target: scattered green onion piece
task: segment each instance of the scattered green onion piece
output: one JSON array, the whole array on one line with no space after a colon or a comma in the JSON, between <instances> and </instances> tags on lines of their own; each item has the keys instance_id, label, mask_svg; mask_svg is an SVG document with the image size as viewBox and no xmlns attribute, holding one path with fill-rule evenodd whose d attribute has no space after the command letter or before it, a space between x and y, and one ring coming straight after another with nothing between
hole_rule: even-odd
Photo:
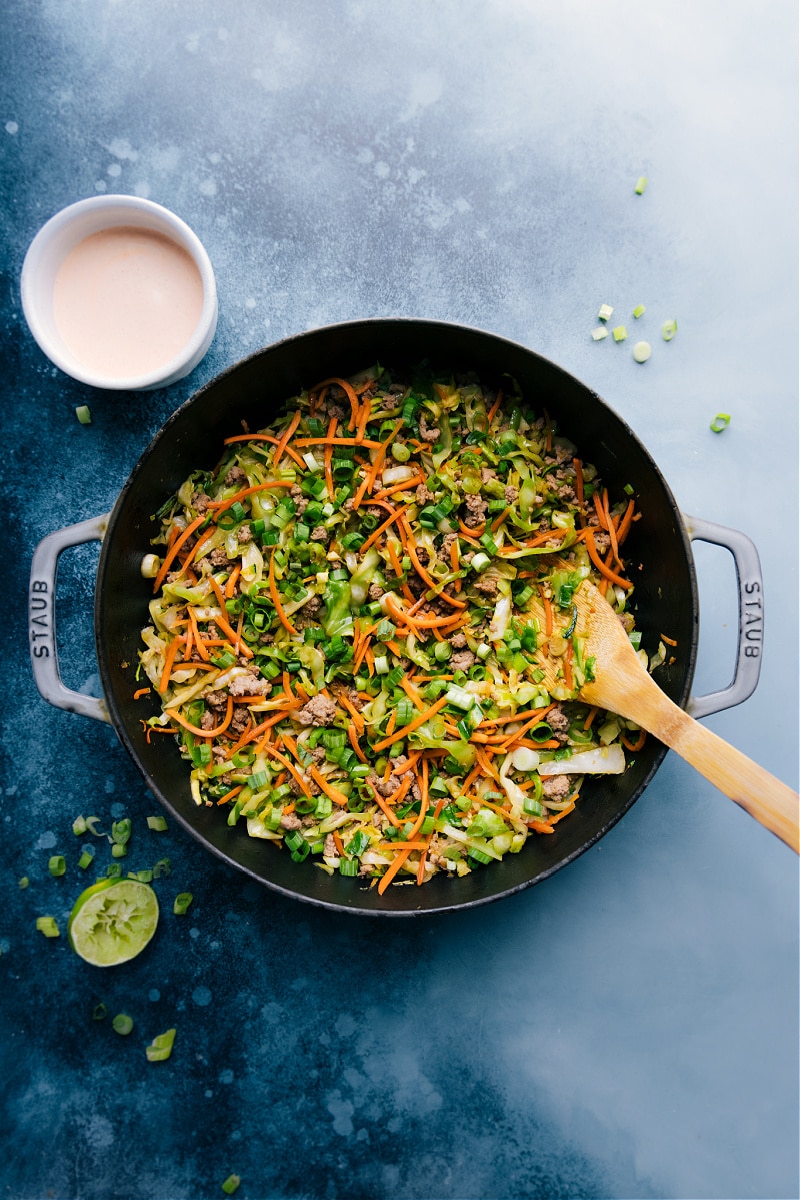
<instances>
[{"instance_id":1,"label":"scattered green onion piece","mask_svg":"<svg viewBox=\"0 0 800 1200\"><path fill-rule=\"evenodd\" d=\"M30 882L28 876L22 876L18 881L18 885L21 890L24 890L28 888Z\"/></svg>"},{"instance_id":2,"label":"scattered green onion piece","mask_svg":"<svg viewBox=\"0 0 800 1200\"><path fill-rule=\"evenodd\" d=\"M36 929L42 933L48 938L55 938L60 936L60 931L56 922L52 916L43 916L36 919Z\"/></svg>"},{"instance_id":3,"label":"scattered green onion piece","mask_svg":"<svg viewBox=\"0 0 800 1200\"><path fill-rule=\"evenodd\" d=\"M124 843L118 843L116 842L112 844L111 849L112 857L117 858L123 857L127 855L127 845Z\"/></svg>"},{"instance_id":4,"label":"scattered green onion piece","mask_svg":"<svg viewBox=\"0 0 800 1200\"><path fill-rule=\"evenodd\" d=\"M81 815L76 818L73 823L72 828L73 833L77 836L81 836L87 832L87 823L85 818Z\"/></svg>"},{"instance_id":5,"label":"scattered green onion piece","mask_svg":"<svg viewBox=\"0 0 800 1200\"><path fill-rule=\"evenodd\" d=\"M340 875L351 877L357 877L359 870L359 859L339 858L339 869Z\"/></svg>"},{"instance_id":6,"label":"scattered green onion piece","mask_svg":"<svg viewBox=\"0 0 800 1200\"><path fill-rule=\"evenodd\" d=\"M615 342L620 342L628 338L627 330L624 324L616 327L611 331Z\"/></svg>"},{"instance_id":7,"label":"scattered green onion piece","mask_svg":"<svg viewBox=\"0 0 800 1200\"><path fill-rule=\"evenodd\" d=\"M112 1027L116 1033L122 1036L126 1036L130 1034L134 1027L134 1023L131 1017L124 1013L119 1013L112 1019Z\"/></svg>"},{"instance_id":8,"label":"scattered green onion piece","mask_svg":"<svg viewBox=\"0 0 800 1200\"><path fill-rule=\"evenodd\" d=\"M634 360L638 363L643 363L648 360L651 354L651 345L646 341L639 341L634 346L632 353Z\"/></svg>"},{"instance_id":9,"label":"scattered green onion piece","mask_svg":"<svg viewBox=\"0 0 800 1200\"><path fill-rule=\"evenodd\" d=\"M170 1057L176 1033L176 1028L171 1028L164 1033L155 1037L150 1045L146 1046L146 1052L147 1060L151 1062L160 1061L164 1061Z\"/></svg>"},{"instance_id":10,"label":"scattered green onion piece","mask_svg":"<svg viewBox=\"0 0 800 1200\"><path fill-rule=\"evenodd\" d=\"M491 558L485 553L481 551L474 554L470 562L471 568L478 573L481 573L491 565Z\"/></svg>"},{"instance_id":11,"label":"scattered green onion piece","mask_svg":"<svg viewBox=\"0 0 800 1200\"><path fill-rule=\"evenodd\" d=\"M608 329L604 326L599 326L592 330L592 335L593 340L598 341L602 340L608 336Z\"/></svg>"},{"instance_id":12,"label":"scattered green onion piece","mask_svg":"<svg viewBox=\"0 0 800 1200\"><path fill-rule=\"evenodd\" d=\"M730 425L731 418L730 414L724 413L718 413L714 418L710 424L710 429L716 433L720 433Z\"/></svg>"},{"instance_id":13,"label":"scattered green onion piece","mask_svg":"<svg viewBox=\"0 0 800 1200\"><path fill-rule=\"evenodd\" d=\"M186 892L177 894L174 901L173 908L174 915L184 915L187 911L193 900L193 894Z\"/></svg>"},{"instance_id":14,"label":"scattered green onion piece","mask_svg":"<svg viewBox=\"0 0 800 1200\"><path fill-rule=\"evenodd\" d=\"M153 869L153 874L154 878L159 878L162 876L169 876L171 868L171 860L168 858L163 858L155 863Z\"/></svg>"},{"instance_id":15,"label":"scattered green onion piece","mask_svg":"<svg viewBox=\"0 0 800 1200\"><path fill-rule=\"evenodd\" d=\"M147 819L148 828L154 831L165 831L167 828L167 820L161 815L157 815L155 816L149 816Z\"/></svg>"},{"instance_id":16,"label":"scattered green onion piece","mask_svg":"<svg viewBox=\"0 0 800 1200\"><path fill-rule=\"evenodd\" d=\"M54 855L49 859L48 868L52 877L59 877L64 875L66 871L66 862L63 855Z\"/></svg>"},{"instance_id":17,"label":"scattered green onion piece","mask_svg":"<svg viewBox=\"0 0 800 1200\"><path fill-rule=\"evenodd\" d=\"M80 424L85 425L91 424L92 419L89 407L85 405L80 405L75 408L75 414Z\"/></svg>"},{"instance_id":18,"label":"scattered green onion piece","mask_svg":"<svg viewBox=\"0 0 800 1200\"><path fill-rule=\"evenodd\" d=\"M105 1019L108 1010L106 1004L101 1002L94 1008L92 1016L93 1016L93 1020L98 1021Z\"/></svg>"},{"instance_id":19,"label":"scattered green onion piece","mask_svg":"<svg viewBox=\"0 0 800 1200\"><path fill-rule=\"evenodd\" d=\"M222 1190L228 1195L232 1195L237 1190L240 1185L241 1180L239 1175L231 1174L221 1185Z\"/></svg>"},{"instance_id":20,"label":"scattered green onion piece","mask_svg":"<svg viewBox=\"0 0 800 1200\"><path fill-rule=\"evenodd\" d=\"M637 180L634 188L635 194L640 195L644 192L648 181L646 176L640 176Z\"/></svg>"},{"instance_id":21,"label":"scattered green onion piece","mask_svg":"<svg viewBox=\"0 0 800 1200\"><path fill-rule=\"evenodd\" d=\"M632 313L633 317L637 319L641 317L646 312L646 308L644 304L639 304L633 309Z\"/></svg>"},{"instance_id":22,"label":"scattered green onion piece","mask_svg":"<svg viewBox=\"0 0 800 1200\"><path fill-rule=\"evenodd\" d=\"M677 319L669 319L662 324L662 336L665 341L670 341L675 335L677 331Z\"/></svg>"},{"instance_id":23,"label":"scattered green onion piece","mask_svg":"<svg viewBox=\"0 0 800 1200\"><path fill-rule=\"evenodd\" d=\"M600 307L598 311L598 319L605 322L610 318L614 310L612 306L604 303Z\"/></svg>"}]
</instances>

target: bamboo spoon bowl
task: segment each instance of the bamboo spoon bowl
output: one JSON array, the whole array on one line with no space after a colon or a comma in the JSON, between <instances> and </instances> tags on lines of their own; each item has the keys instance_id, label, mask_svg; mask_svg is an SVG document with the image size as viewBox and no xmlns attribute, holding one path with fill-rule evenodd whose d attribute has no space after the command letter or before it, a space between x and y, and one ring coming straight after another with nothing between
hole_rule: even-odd
<instances>
[{"instance_id":1,"label":"bamboo spoon bowl","mask_svg":"<svg viewBox=\"0 0 800 1200\"><path fill-rule=\"evenodd\" d=\"M800 854L800 798L792 789L691 717L662 691L645 668L611 605L594 584L585 578L572 596L577 613L573 635L581 639L583 660L594 658L593 678L580 685L577 698L635 723L681 756L715 786L790 847ZM553 655L545 645L539 660L549 689L565 687L565 672L561 655ZM557 629L552 636L564 643Z\"/></svg>"}]
</instances>

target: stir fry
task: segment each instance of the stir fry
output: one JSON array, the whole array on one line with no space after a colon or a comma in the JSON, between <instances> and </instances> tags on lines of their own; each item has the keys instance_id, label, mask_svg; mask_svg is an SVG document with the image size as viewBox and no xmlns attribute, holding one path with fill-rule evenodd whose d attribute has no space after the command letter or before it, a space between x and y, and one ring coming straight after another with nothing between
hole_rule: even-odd
<instances>
[{"instance_id":1,"label":"stir fry","mask_svg":"<svg viewBox=\"0 0 800 1200\"><path fill-rule=\"evenodd\" d=\"M593 468L545 416L530 412L511 379L504 394L473 377L442 377L422 366L408 379L376 366L351 378L329 378L290 400L272 427L226 438L224 455L214 472L194 471L154 517L158 530L142 567L155 589L140 664L162 708L146 722L148 733L169 732L178 740L197 805L219 805L231 825L244 821L249 835L277 843L298 863L307 859L328 874L362 877L382 892L393 882L422 884L439 872L462 876L519 852L532 835L552 836L557 824L575 809L584 777L625 771L627 750L638 750L645 735L629 723L579 702L576 694L595 669L576 631L575 589L587 575L597 582L637 645L622 550L636 514L633 497L610 498ZM548 690L542 665L548 655L559 663L557 683Z\"/></svg>"}]
</instances>

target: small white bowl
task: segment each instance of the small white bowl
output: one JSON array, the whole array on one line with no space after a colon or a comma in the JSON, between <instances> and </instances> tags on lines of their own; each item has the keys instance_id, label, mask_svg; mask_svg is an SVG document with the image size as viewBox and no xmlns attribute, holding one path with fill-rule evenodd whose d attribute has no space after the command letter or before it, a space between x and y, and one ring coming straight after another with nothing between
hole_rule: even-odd
<instances>
[{"instance_id":1,"label":"small white bowl","mask_svg":"<svg viewBox=\"0 0 800 1200\"><path fill-rule=\"evenodd\" d=\"M189 226L167 209L148 200L126 195L108 195L89 198L70 205L51 218L37 233L26 254L21 275L21 294L23 311L32 335L41 349L54 364L71 377L96 387L112 390L149 390L169 385L186 376L204 357L214 337L218 313L216 283L210 260L202 244ZM57 324L54 303L55 282L60 268L68 254L81 242L92 235L116 227L131 227L165 236L189 254L199 272L203 291L201 312L196 326L178 353L157 368L120 377L107 375L79 360L64 340Z\"/></svg>"}]
</instances>

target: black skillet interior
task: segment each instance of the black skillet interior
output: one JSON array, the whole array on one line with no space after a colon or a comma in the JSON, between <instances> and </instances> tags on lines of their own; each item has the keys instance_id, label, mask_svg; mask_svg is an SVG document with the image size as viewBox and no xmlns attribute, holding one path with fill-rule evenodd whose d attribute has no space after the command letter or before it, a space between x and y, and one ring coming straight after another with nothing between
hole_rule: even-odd
<instances>
[{"instance_id":1,"label":"black skillet interior","mask_svg":"<svg viewBox=\"0 0 800 1200\"><path fill-rule=\"evenodd\" d=\"M244 360L200 390L172 415L139 460L114 508L100 556L95 608L96 647L105 694L120 738L165 808L208 849L242 871L287 895L319 905L362 914L413 915L487 903L543 880L596 842L633 804L664 757L665 749L651 737L624 774L586 781L578 810L550 835L531 838L521 853L460 879L438 876L424 886L391 886L382 897L364 881L328 875L308 862L297 864L275 845L249 838L242 825L231 828L216 808L198 808L191 798L187 767L171 737L154 737L148 745L140 720L157 710L149 698L133 701L140 630L147 624L151 583L141 578L140 563L154 530L151 515L195 468L212 468L221 456L223 438L242 431L242 420L253 430L269 425L289 397L331 375L348 376L376 363L401 370L427 359L438 369L477 372L484 384L508 386L507 375L517 380L527 404L540 413L545 409L586 460L595 464L614 498L631 484L641 513L626 546L635 585L637 619L646 649L654 650L662 630L676 639L673 662L658 669L656 680L676 703L686 704L696 657L698 610L695 576L690 549L675 501L654 462L628 426L593 392L560 368L527 349L488 333L456 325L409 319L373 319L325 327L287 339Z\"/></svg>"}]
</instances>

